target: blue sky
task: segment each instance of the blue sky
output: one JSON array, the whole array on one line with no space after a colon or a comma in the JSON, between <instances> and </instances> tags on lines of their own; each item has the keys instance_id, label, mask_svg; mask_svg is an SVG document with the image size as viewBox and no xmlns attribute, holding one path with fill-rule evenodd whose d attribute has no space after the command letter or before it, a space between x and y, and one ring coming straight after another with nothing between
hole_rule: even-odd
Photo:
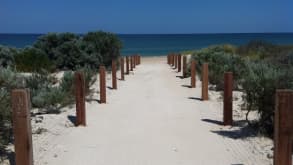
<instances>
[{"instance_id":1,"label":"blue sky","mask_svg":"<svg viewBox=\"0 0 293 165\"><path fill-rule=\"evenodd\" d=\"M230 33L265 32L293 32L293 0L175 0L83 0L1 0L0 5L0 33L35 33L58 32L71 32L82 33L95 30L102 30L117 33L130 34L149 33Z\"/></svg>"}]
</instances>

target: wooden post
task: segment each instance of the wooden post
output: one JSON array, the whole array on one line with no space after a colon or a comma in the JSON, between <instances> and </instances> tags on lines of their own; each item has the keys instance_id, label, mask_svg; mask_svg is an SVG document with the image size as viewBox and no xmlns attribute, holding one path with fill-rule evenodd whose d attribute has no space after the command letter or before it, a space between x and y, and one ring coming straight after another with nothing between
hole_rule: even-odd
<instances>
[{"instance_id":1,"label":"wooden post","mask_svg":"<svg viewBox=\"0 0 293 165\"><path fill-rule=\"evenodd\" d=\"M204 63L202 67L202 100L204 101L209 99L208 96L208 63Z\"/></svg>"},{"instance_id":2,"label":"wooden post","mask_svg":"<svg viewBox=\"0 0 293 165\"><path fill-rule=\"evenodd\" d=\"M117 89L117 82L116 67L116 60L112 60L112 89Z\"/></svg>"},{"instance_id":3,"label":"wooden post","mask_svg":"<svg viewBox=\"0 0 293 165\"><path fill-rule=\"evenodd\" d=\"M276 107L275 111L274 132L274 165L291 165L292 161L292 156L291 158L292 150L292 142L293 120L293 90L277 90L276 93Z\"/></svg>"},{"instance_id":4,"label":"wooden post","mask_svg":"<svg viewBox=\"0 0 293 165\"><path fill-rule=\"evenodd\" d=\"M121 76L121 80L125 80L124 75L124 59L122 56L120 59L120 64Z\"/></svg>"},{"instance_id":5,"label":"wooden post","mask_svg":"<svg viewBox=\"0 0 293 165\"><path fill-rule=\"evenodd\" d=\"M136 68L136 63L135 56L136 55L132 56L133 62L133 68Z\"/></svg>"},{"instance_id":6,"label":"wooden post","mask_svg":"<svg viewBox=\"0 0 293 165\"><path fill-rule=\"evenodd\" d=\"M139 54L139 66L141 63L141 56Z\"/></svg>"},{"instance_id":7,"label":"wooden post","mask_svg":"<svg viewBox=\"0 0 293 165\"><path fill-rule=\"evenodd\" d=\"M175 63L174 61L175 65L175 69L177 69L178 64L177 60L178 62L178 58L177 55L174 55L174 57Z\"/></svg>"},{"instance_id":8,"label":"wooden post","mask_svg":"<svg viewBox=\"0 0 293 165\"><path fill-rule=\"evenodd\" d=\"M75 125L77 126L81 125L86 126L86 118L85 101L85 83L84 76L82 72L76 72L75 75L75 88L76 106L76 121Z\"/></svg>"},{"instance_id":9,"label":"wooden post","mask_svg":"<svg viewBox=\"0 0 293 165\"><path fill-rule=\"evenodd\" d=\"M99 70L100 78L100 103L106 103L106 71L105 66L101 65Z\"/></svg>"},{"instance_id":10,"label":"wooden post","mask_svg":"<svg viewBox=\"0 0 293 165\"><path fill-rule=\"evenodd\" d=\"M130 71L133 71L133 56L130 56Z\"/></svg>"},{"instance_id":11,"label":"wooden post","mask_svg":"<svg viewBox=\"0 0 293 165\"><path fill-rule=\"evenodd\" d=\"M231 72L226 72L224 75L224 90L223 109L224 109L223 116L223 124L226 125L232 125L233 123L233 73Z\"/></svg>"},{"instance_id":12,"label":"wooden post","mask_svg":"<svg viewBox=\"0 0 293 165\"><path fill-rule=\"evenodd\" d=\"M196 61L194 60L192 60L191 65L191 88L195 88L196 86Z\"/></svg>"},{"instance_id":13,"label":"wooden post","mask_svg":"<svg viewBox=\"0 0 293 165\"><path fill-rule=\"evenodd\" d=\"M134 56L136 57L136 65L139 65L138 56L139 55Z\"/></svg>"},{"instance_id":14,"label":"wooden post","mask_svg":"<svg viewBox=\"0 0 293 165\"><path fill-rule=\"evenodd\" d=\"M167 64L171 63L169 61L169 55L167 55Z\"/></svg>"},{"instance_id":15,"label":"wooden post","mask_svg":"<svg viewBox=\"0 0 293 165\"><path fill-rule=\"evenodd\" d=\"M126 74L129 74L129 58L130 57L126 56Z\"/></svg>"},{"instance_id":16,"label":"wooden post","mask_svg":"<svg viewBox=\"0 0 293 165\"><path fill-rule=\"evenodd\" d=\"M178 72L181 72L181 54L179 54L178 57Z\"/></svg>"},{"instance_id":17,"label":"wooden post","mask_svg":"<svg viewBox=\"0 0 293 165\"><path fill-rule=\"evenodd\" d=\"M18 165L33 165L33 156L32 137L31 127L30 110L30 105L29 100L30 102L29 94L28 90L24 89L17 89L12 91L11 96L12 109L13 127L14 142L15 152L15 164Z\"/></svg>"},{"instance_id":18,"label":"wooden post","mask_svg":"<svg viewBox=\"0 0 293 165\"><path fill-rule=\"evenodd\" d=\"M172 67L175 66L175 55L173 54L171 55L172 59L171 57L172 61L172 66L171 64Z\"/></svg>"},{"instance_id":19,"label":"wooden post","mask_svg":"<svg viewBox=\"0 0 293 165\"><path fill-rule=\"evenodd\" d=\"M187 57L185 56L183 56L183 70L182 74L183 78L186 78L187 70Z\"/></svg>"}]
</instances>

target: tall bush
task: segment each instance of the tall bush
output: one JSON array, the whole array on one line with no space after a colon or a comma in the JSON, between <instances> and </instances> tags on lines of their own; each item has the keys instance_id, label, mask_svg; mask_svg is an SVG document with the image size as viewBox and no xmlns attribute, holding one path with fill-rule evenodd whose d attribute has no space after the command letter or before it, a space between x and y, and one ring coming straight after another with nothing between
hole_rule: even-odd
<instances>
[{"instance_id":1,"label":"tall bush","mask_svg":"<svg viewBox=\"0 0 293 165\"><path fill-rule=\"evenodd\" d=\"M4 68L8 67L12 67L14 64L15 60L15 56L18 52L18 49L4 46L0 45L0 67L4 67Z\"/></svg>"},{"instance_id":2,"label":"tall bush","mask_svg":"<svg viewBox=\"0 0 293 165\"><path fill-rule=\"evenodd\" d=\"M242 75L244 74L245 70L245 64L243 59L234 53L236 48L230 45L221 45L219 46L214 46L202 49L197 51L192 55L192 59L195 59L197 62L197 69L199 76L201 73L201 71L203 63L207 62L209 65L209 79L210 83L216 85L216 89L218 90L222 90L224 85L223 76L226 71L230 71L233 72L235 84L235 88L237 88L242 79Z\"/></svg>"},{"instance_id":3,"label":"tall bush","mask_svg":"<svg viewBox=\"0 0 293 165\"><path fill-rule=\"evenodd\" d=\"M44 52L43 53L40 49L34 48L26 48L23 50L15 56L15 59L16 67L18 71L29 72L38 72L42 70L45 70L50 71L54 69L52 62L49 59Z\"/></svg>"}]
</instances>

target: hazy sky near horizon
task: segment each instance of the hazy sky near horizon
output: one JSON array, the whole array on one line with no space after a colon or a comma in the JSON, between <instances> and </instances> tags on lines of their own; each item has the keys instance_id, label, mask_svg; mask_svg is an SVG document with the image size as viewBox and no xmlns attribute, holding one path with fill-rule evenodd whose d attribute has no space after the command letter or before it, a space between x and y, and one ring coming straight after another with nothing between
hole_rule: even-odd
<instances>
[{"instance_id":1,"label":"hazy sky near horizon","mask_svg":"<svg viewBox=\"0 0 293 165\"><path fill-rule=\"evenodd\" d=\"M69 32L82 33L95 30L102 30L117 33L130 34L149 33L230 33L269 32L293 32L293 0L180 0L97 0L27 0L23 1L19 0L1 0L0 5L0 33L35 33L58 32Z\"/></svg>"}]
</instances>

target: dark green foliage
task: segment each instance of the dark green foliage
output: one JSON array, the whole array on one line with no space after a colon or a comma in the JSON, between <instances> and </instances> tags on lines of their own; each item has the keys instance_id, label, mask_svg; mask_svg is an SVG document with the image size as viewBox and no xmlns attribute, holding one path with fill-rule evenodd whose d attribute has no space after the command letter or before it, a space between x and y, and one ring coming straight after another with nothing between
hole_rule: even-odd
<instances>
[{"instance_id":1,"label":"dark green foliage","mask_svg":"<svg viewBox=\"0 0 293 165\"><path fill-rule=\"evenodd\" d=\"M269 63L276 65L288 64L292 64L293 63L292 54L293 50L293 46L281 45L276 45L263 41L259 41L255 40L257 41L252 41L245 45L238 47L236 51L240 56L245 57L249 57L251 61L252 60L263 60Z\"/></svg>"},{"instance_id":2,"label":"dark green foliage","mask_svg":"<svg viewBox=\"0 0 293 165\"><path fill-rule=\"evenodd\" d=\"M201 74L202 64L206 62L209 64L209 79L210 83L215 84L217 88L217 90L222 90L224 85L223 76L225 72L229 71L233 72L235 84L236 89L241 81L241 75L243 75L245 71L245 67L244 60L238 56L234 54L233 55L234 51L235 48L230 45L225 45L221 46L214 46L203 49L200 50L195 52L191 57L197 61L197 70L199 75Z\"/></svg>"},{"instance_id":3,"label":"dark green foliage","mask_svg":"<svg viewBox=\"0 0 293 165\"><path fill-rule=\"evenodd\" d=\"M0 68L0 129L1 127L0 136L0 153L4 152L5 147L11 139L11 126L12 128L11 119L11 106L10 102L11 102L10 98L10 94L11 90L15 88L22 87L23 85L21 82L21 80L14 71L9 68Z\"/></svg>"},{"instance_id":4,"label":"dark green foliage","mask_svg":"<svg viewBox=\"0 0 293 165\"><path fill-rule=\"evenodd\" d=\"M11 133L10 130L12 126L11 125L11 109L10 100L10 96L9 92L5 89L1 88L0 91L0 129L1 127L0 136L0 153L2 153L5 149L5 147L8 143L11 137Z\"/></svg>"},{"instance_id":5,"label":"dark green foliage","mask_svg":"<svg viewBox=\"0 0 293 165\"><path fill-rule=\"evenodd\" d=\"M14 64L14 59L15 61L14 57L18 52L19 51L15 48L8 47L0 45L0 67L4 67L4 68L13 66Z\"/></svg>"},{"instance_id":6,"label":"dark green foliage","mask_svg":"<svg viewBox=\"0 0 293 165\"><path fill-rule=\"evenodd\" d=\"M96 81L97 77L96 75L97 73L96 71L98 70L93 70L89 68L82 68L78 70L82 72L83 72L85 80L85 86L87 95L90 91L88 90L90 90L90 86L94 84L93 83Z\"/></svg>"},{"instance_id":7,"label":"dark green foliage","mask_svg":"<svg viewBox=\"0 0 293 165\"><path fill-rule=\"evenodd\" d=\"M51 61L51 62L55 64L56 68L61 69L65 69L76 70L79 68L87 67L93 69L97 69L101 63L107 66L111 66L111 59L117 59L120 55L121 43L117 36L113 34L99 31L100 32L92 32L88 33L83 37L70 33L62 33L58 34L54 33L50 33L39 38L37 42L34 45L34 47L39 49L45 53Z\"/></svg>"},{"instance_id":8,"label":"dark green foliage","mask_svg":"<svg viewBox=\"0 0 293 165\"><path fill-rule=\"evenodd\" d=\"M64 44L64 43L71 42L75 41L79 39L79 36L76 35L72 33L59 33L61 34L53 33L49 33L45 35L40 37L33 46L41 50L47 55L50 60L55 61L59 58L61 58L57 56L59 55L56 49Z\"/></svg>"},{"instance_id":9,"label":"dark green foliage","mask_svg":"<svg viewBox=\"0 0 293 165\"><path fill-rule=\"evenodd\" d=\"M19 71L28 72L38 72L42 70L46 70L49 71L53 70L53 66L52 63L44 52L38 49L34 48L25 48L24 50L19 53L15 56L16 69Z\"/></svg>"},{"instance_id":10,"label":"dark green foliage","mask_svg":"<svg viewBox=\"0 0 293 165\"><path fill-rule=\"evenodd\" d=\"M279 85L279 78L282 72L273 66L263 62L247 62L247 67L246 67L248 71L246 75L244 75L244 80L242 84L243 89L245 94L244 98L247 105L248 114L251 110L257 110L260 115L260 118L258 122L259 127L261 132L270 135L273 131L273 119L275 100L274 96L275 92Z\"/></svg>"},{"instance_id":11,"label":"dark green foliage","mask_svg":"<svg viewBox=\"0 0 293 165\"><path fill-rule=\"evenodd\" d=\"M117 59L120 55L120 50L122 46L122 45L121 41L117 38L117 36L111 33L108 33L100 31L98 32L90 32L83 37L84 46L82 49L88 54L95 57L101 56L100 60L102 61L100 62L107 66L110 66L111 64L112 59Z\"/></svg>"}]
</instances>

